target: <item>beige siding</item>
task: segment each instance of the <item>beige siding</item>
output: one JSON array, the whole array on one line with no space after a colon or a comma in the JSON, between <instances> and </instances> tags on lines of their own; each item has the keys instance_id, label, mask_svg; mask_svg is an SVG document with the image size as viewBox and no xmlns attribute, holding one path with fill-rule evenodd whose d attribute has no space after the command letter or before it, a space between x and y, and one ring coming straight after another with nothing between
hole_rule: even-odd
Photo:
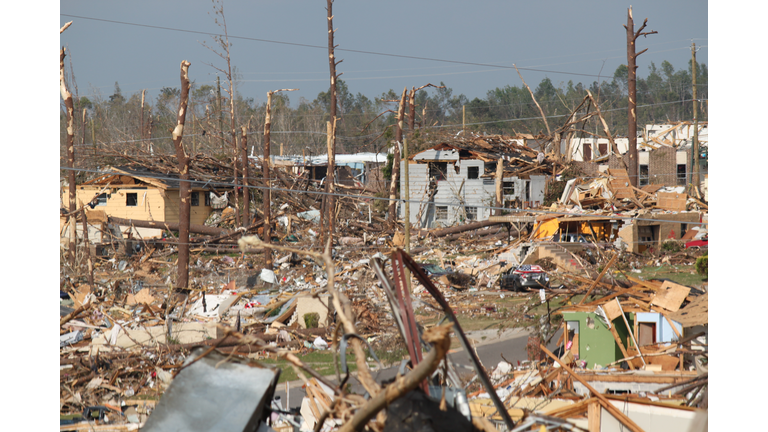
<instances>
[{"instance_id":1,"label":"beige siding","mask_svg":"<svg viewBox=\"0 0 768 432\"><path fill-rule=\"evenodd\" d=\"M199 206L191 206L190 223L203 225L213 209L209 206L205 206L204 192L200 191L196 191L199 195ZM179 191L168 191L167 194L165 210L165 221L178 223L179 219Z\"/></svg>"},{"instance_id":2,"label":"beige siding","mask_svg":"<svg viewBox=\"0 0 768 432\"><path fill-rule=\"evenodd\" d=\"M178 223L179 191L164 191L159 189L149 188L143 189L121 188L109 193L106 206L98 206L93 210L100 210L111 216L129 219L172 222ZM205 206L204 191L198 191L200 199L200 206L191 206L191 224L203 224L213 209L209 206ZM83 186L77 188L76 199L84 204L90 201L101 191L101 187ZM135 206L126 206L128 193L136 193L137 201ZM68 208L68 191L65 187L62 198L63 205Z\"/></svg>"}]
</instances>

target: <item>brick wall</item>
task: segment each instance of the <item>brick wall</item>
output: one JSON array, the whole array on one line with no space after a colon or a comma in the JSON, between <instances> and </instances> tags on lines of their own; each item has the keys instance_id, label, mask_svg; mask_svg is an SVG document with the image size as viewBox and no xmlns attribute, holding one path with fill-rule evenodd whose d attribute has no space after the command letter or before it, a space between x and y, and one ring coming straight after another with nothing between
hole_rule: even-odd
<instances>
[{"instance_id":1,"label":"brick wall","mask_svg":"<svg viewBox=\"0 0 768 432\"><path fill-rule=\"evenodd\" d=\"M676 174L677 172L676 153L676 149L669 147L663 147L649 152L649 184L662 184L666 186L677 186Z\"/></svg>"}]
</instances>

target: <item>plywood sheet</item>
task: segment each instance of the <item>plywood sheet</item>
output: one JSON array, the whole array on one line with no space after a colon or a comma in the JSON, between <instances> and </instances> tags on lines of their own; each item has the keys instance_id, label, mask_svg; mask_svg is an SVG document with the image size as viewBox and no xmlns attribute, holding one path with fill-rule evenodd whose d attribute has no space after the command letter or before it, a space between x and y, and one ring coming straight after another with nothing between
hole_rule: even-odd
<instances>
[{"instance_id":1,"label":"plywood sheet","mask_svg":"<svg viewBox=\"0 0 768 432\"><path fill-rule=\"evenodd\" d=\"M619 306L615 301L612 300L607 302L602 306L609 320L612 321L617 318L621 316L621 312Z\"/></svg>"},{"instance_id":2,"label":"plywood sheet","mask_svg":"<svg viewBox=\"0 0 768 432\"><path fill-rule=\"evenodd\" d=\"M608 173L611 177L609 185L614 194L614 198L618 199L631 198L629 199L635 198L634 192L631 188L631 183L626 170L622 169L609 169Z\"/></svg>"},{"instance_id":3,"label":"plywood sheet","mask_svg":"<svg viewBox=\"0 0 768 432\"><path fill-rule=\"evenodd\" d=\"M681 193L661 192L657 192L657 207L665 210L674 211L683 211L686 209L686 205L688 197L687 194Z\"/></svg>"},{"instance_id":4,"label":"plywood sheet","mask_svg":"<svg viewBox=\"0 0 768 432\"><path fill-rule=\"evenodd\" d=\"M708 324L708 294L704 294L699 296L685 307L672 314L668 315L670 319L681 324L684 327L692 327L694 326Z\"/></svg>"},{"instance_id":5,"label":"plywood sheet","mask_svg":"<svg viewBox=\"0 0 768 432\"><path fill-rule=\"evenodd\" d=\"M677 312L683 302L690 292L690 288L675 283L670 281L665 281L657 294L652 298L651 303L652 305L656 305L672 312Z\"/></svg>"}]
</instances>

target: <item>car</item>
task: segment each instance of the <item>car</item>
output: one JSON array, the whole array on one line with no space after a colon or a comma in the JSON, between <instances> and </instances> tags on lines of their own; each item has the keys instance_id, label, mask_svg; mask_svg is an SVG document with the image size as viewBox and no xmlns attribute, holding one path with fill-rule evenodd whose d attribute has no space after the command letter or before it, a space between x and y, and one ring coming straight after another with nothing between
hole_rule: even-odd
<instances>
[{"instance_id":1,"label":"car","mask_svg":"<svg viewBox=\"0 0 768 432\"><path fill-rule=\"evenodd\" d=\"M532 289L549 288L549 277L540 265L530 265L524 264L511 269L500 277L500 288L510 290L517 292Z\"/></svg>"},{"instance_id":2,"label":"car","mask_svg":"<svg viewBox=\"0 0 768 432\"><path fill-rule=\"evenodd\" d=\"M685 243L685 247L686 249L691 248L708 248L708 235L704 235L702 238Z\"/></svg>"},{"instance_id":3,"label":"car","mask_svg":"<svg viewBox=\"0 0 768 432\"><path fill-rule=\"evenodd\" d=\"M435 264L423 263L419 263L419 265L426 275L430 277L439 277L445 275L451 274L453 271L446 270Z\"/></svg>"}]
</instances>

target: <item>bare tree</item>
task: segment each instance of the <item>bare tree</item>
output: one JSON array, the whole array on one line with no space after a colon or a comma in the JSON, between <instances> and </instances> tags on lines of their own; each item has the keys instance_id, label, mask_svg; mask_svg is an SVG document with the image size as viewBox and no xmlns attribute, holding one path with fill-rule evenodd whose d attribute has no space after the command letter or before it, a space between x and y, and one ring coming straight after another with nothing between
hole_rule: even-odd
<instances>
[{"instance_id":1,"label":"bare tree","mask_svg":"<svg viewBox=\"0 0 768 432\"><path fill-rule=\"evenodd\" d=\"M234 83L231 64L230 50L231 44L228 39L228 33L226 21L224 13L223 1L217 0L214 6L214 12L220 18L214 18L214 22L221 27L224 33L223 36L217 35L212 35L215 42L219 45L223 52L210 47L204 43L201 44L226 61L226 70L220 68L211 64L207 64L225 75L228 81L228 88L223 89L229 94L230 122L230 131L231 143L233 147L234 186L235 216L236 221L241 222L240 213L240 194L238 190L238 184L240 180L245 181L238 175L242 170L239 160L239 155L243 152L247 152L247 149L240 149L238 145L235 121L235 94ZM243 196L248 193L246 188L242 188ZM244 212L249 211L245 208Z\"/></svg>"},{"instance_id":2,"label":"bare tree","mask_svg":"<svg viewBox=\"0 0 768 432\"><path fill-rule=\"evenodd\" d=\"M328 164L325 187L326 194L323 200L321 216L321 230L323 242L326 243L333 238L335 213L335 197L333 194L335 178L336 131L337 100L336 87L337 79L342 75L336 73L336 66L344 60L336 61L334 50L336 46L334 42L333 16L332 9L333 0L327 0L328 49L330 76L330 124L334 126L327 130L333 135L328 137Z\"/></svg>"},{"instance_id":3,"label":"bare tree","mask_svg":"<svg viewBox=\"0 0 768 432\"><path fill-rule=\"evenodd\" d=\"M392 178L390 186L390 195L388 221L390 225L394 226L397 220L396 211L397 183L400 170L400 146L402 143L403 120L407 91L407 87L405 87L402 93L398 108L397 117L397 125L395 139L394 158L392 172Z\"/></svg>"},{"instance_id":4,"label":"bare tree","mask_svg":"<svg viewBox=\"0 0 768 432\"><path fill-rule=\"evenodd\" d=\"M262 173L265 188L263 193L264 235L264 242L268 244L271 243L271 211L270 207L271 203L270 176L271 150L270 146L271 118L271 104L273 94L284 91L295 91L299 89L280 89L267 92L267 101L265 114L264 137L264 155L262 163ZM265 257L264 266L271 269L272 263L272 250L268 249L263 252Z\"/></svg>"},{"instance_id":5,"label":"bare tree","mask_svg":"<svg viewBox=\"0 0 768 432\"><path fill-rule=\"evenodd\" d=\"M184 59L180 66L181 93L177 118L177 123L172 134L173 143L176 153L180 181L179 196L180 200L179 209L179 231L177 288L184 289L188 288L189 270L189 244L190 222L190 177L189 173L190 165L190 158L185 151L182 142L190 85L188 70L190 63Z\"/></svg>"},{"instance_id":6,"label":"bare tree","mask_svg":"<svg viewBox=\"0 0 768 432\"><path fill-rule=\"evenodd\" d=\"M60 92L66 108L67 120L67 139L66 143L67 165L69 169L68 176L69 214L70 212L69 221L70 232L69 247L69 260L70 264L74 269L76 249L76 191L74 142L74 107L72 95L68 90L66 85L65 78L64 59L66 55L64 46L60 51ZM63 32L69 25L65 25L61 30Z\"/></svg>"},{"instance_id":7,"label":"bare tree","mask_svg":"<svg viewBox=\"0 0 768 432\"><path fill-rule=\"evenodd\" d=\"M656 31L642 32L647 24L647 17L644 21L641 27L635 33L631 5L628 11L627 25L625 25L627 40L628 80L628 139L629 143L628 156L628 174L633 187L638 187L638 166L637 143L636 85L636 71L638 67L636 64L636 57L648 50L647 48L637 53L635 43L638 37L657 33Z\"/></svg>"}]
</instances>

